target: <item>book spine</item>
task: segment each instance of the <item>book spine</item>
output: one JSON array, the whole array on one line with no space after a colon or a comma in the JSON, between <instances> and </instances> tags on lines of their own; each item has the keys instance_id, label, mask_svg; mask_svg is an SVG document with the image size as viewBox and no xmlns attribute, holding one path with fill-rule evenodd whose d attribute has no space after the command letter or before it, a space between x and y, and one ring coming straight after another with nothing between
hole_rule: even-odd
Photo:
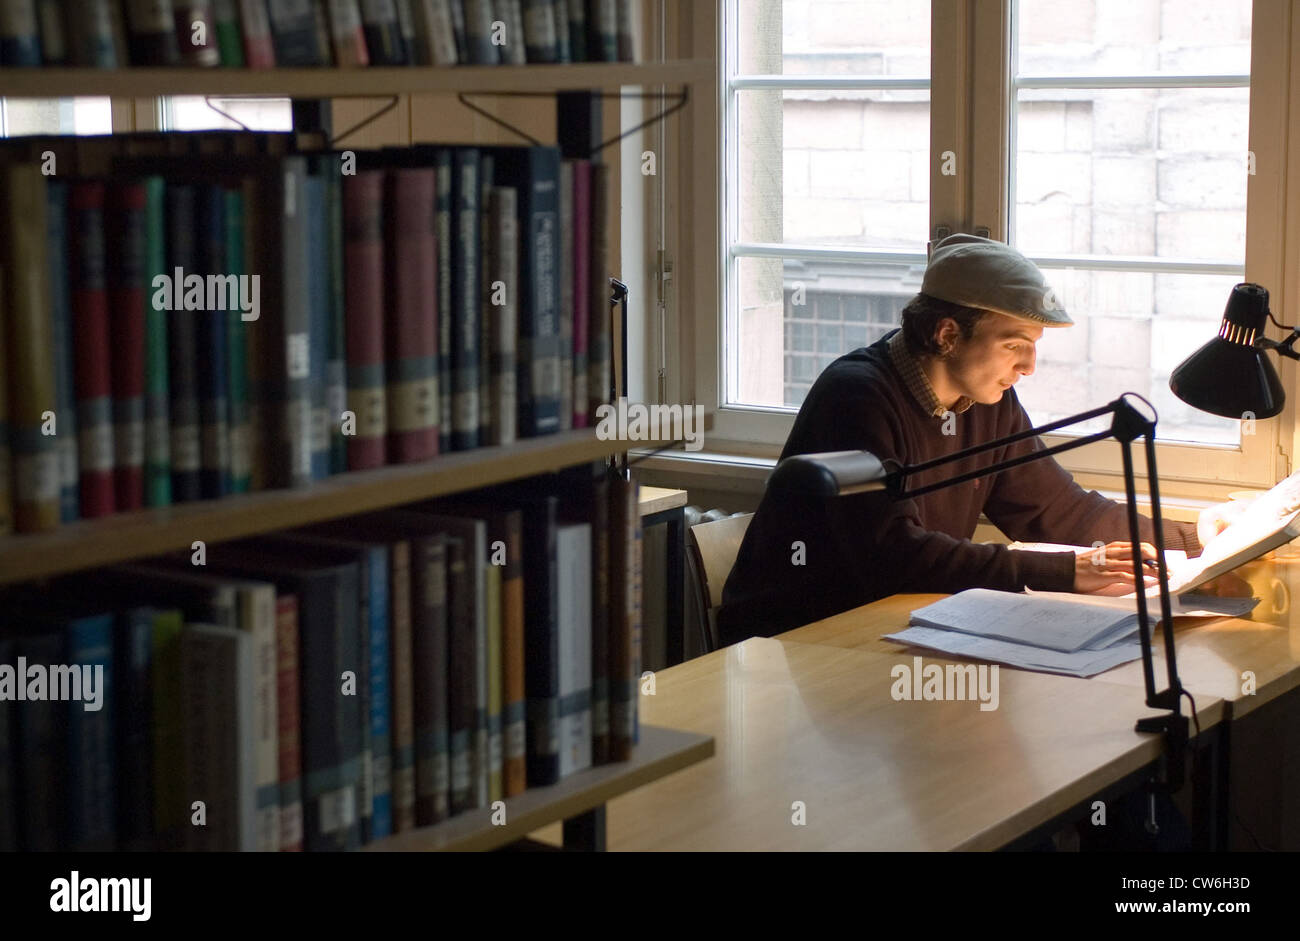
<instances>
[{"instance_id":1,"label":"book spine","mask_svg":"<svg viewBox=\"0 0 1300 941\"><path fill-rule=\"evenodd\" d=\"M39 272L47 271L46 248L47 200L42 177L34 164L9 166L4 187L4 238L0 243L0 257L6 272L6 288L8 415L12 465L13 527L19 533L48 530L57 526L60 516L60 471L56 435L42 434L50 412L57 418L56 382L49 310L49 283Z\"/></svg>"},{"instance_id":2,"label":"book spine","mask_svg":"<svg viewBox=\"0 0 1300 941\"><path fill-rule=\"evenodd\" d=\"M343 201L345 225L346 309L347 407L355 424L347 438L347 469L360 470L383 466L386 462L385 443L387 432L387 417L385 396L384 323L385 300L383 172L370 170L346 177L343 183Z\"/></svg>"},{"instance_id":3,"label":"book spine","mask_svg":"<svg viewBox=\"0 0 1300 941\"><path fill-rule=\"evenodd\" d=\"M456 704L449 701L449 560L448 540L440 534L412 539L410 576L413 714L415 770L415 825L424 826L446 819L454 810L452 786L454 758L451 720Z\"/></svg>"},{"instance_id":4,"label":"book spine","mask_svg":"<svg viewBox=\"0 0 1300 941\"><path fill-rule=\"evenodd\" d=\"M357 0L328 0L327 6L335 63L343 67L363 67L370 64L366 35L363 30L361 15Z\"/></svg>"},{"instance_id":5,"label":"book spine","mask_svg":"<svg viewBox=\"0 0 1300 941\"><path fill-rule=\"evenodd\" d=\"M196 368L200 429L200 492L203 498L219 498L230 493L230 440L229 427L227 307L239 291L227 291L225 299L218 299L210 288L205 291L197 316ZM225 278L226 221L225 216L225 192L219 184L200 185L197 190L197 266L206 285L214 285Z\"/></svg>"},{"instance_id":6,"label":"book spine","mask_svg":"<svg viewBox=\"0 0 1300 941\"><path fill-rule=\"evenodd\" d=\"M437 246L434 228L435 175L430 169L410 168L390 172L388 194L388 219L390 272L388 282L393 285L392 320L386 326L387 360L386 373L390 460L395 463L425 460L439 453L438 445L440 413L436 369L438 353L438 316L443 312L436 307Z\"/></svg>"},{"instance_id":7,"label":"book spine","mask_svg":"<svg viewBox=\"0 0 1300 941\"><path fill-rule=\"evenodd\" d=\"M489 199L491 259L493 267L489 274L491 284L489 314L492 319L491 326L490 365L491 431L488 443L498 445L514 443L517 436L517 410L516 365L518 269L517 191L512 187L493 187Z\"/></svg>"},{"instance_id":8,"label":"book spine","mask_svg":"<svg viewBox=\"0 0 1300 941\"><path fill-rule=\"evenodd\" d=\"M479 252L479 154L475 148L456 148L453 157L453 191L455 202L452 285L453 349L452 361L453 415L452 450L467 450L478 446L478 360L480 299Z\"/></svg>"},{"instance_id":9,"label":"book spine","mask_svg":"<svg viewBox=\"0 0 1300 941\"><path fill-rule=\"evenodd\" d=\"M117 68L127 65L119 7L110 0L67 0L64 24L68 31L71 65L99 68Z\"/></svg>"},{"instance_id":10,"label":"book spine","mask_svg":"<svg viewBox=\"0 0 1300 941\"><path fill-rule=\"evenodd\" d=\"M560 748L559 776L564 777L590 767L592 763L591 685L592 675L591 594L591 529L589 523L577 523L559 527L557 534L557 569L560 575L558 604L560 639L560 680L558 705Z\"/></svg>"},{"instance_id":11,"label":"book spine","mask_svg":"<svg viewBox=\"0 0 1300 941\"><path fill-rule=\"evenodd\" d=\"M242 770L252 754L252 743L244 738L240 712L245 699L241 686L248 681L247 672L240 668L252 644L238 629L206 624L187 624L182 635L182 670L186 799L203 801L205 825L185 827L187 849L191 851L229 852L249 848L243 845L244 817L252 813L251 795L242 793Z\"/></svg>"},{"instance_id":12,"label":"book spine","mask_svg":"<svg viewBox=\"0 0 1300 941\"><path fill-rule=\"evenodd\" d=\"M220 63L222 67L242 68L246 66L241 33L241 26L235 0L212 0L212 11L215 24Z\"/></svg>"},{"instance_id":13,"label":"book spine","mask_svg":"<svg viewBox=\"0 0 1300 941\"><path fill-rule=\"evenodd\" d=\"M116 683L115 735L118 749L118 797L116 826L121 850L150 850L153 832L152 737L150 733L151 699L152 636L155 618L160 612L147 607L128 610L120 619L116 627L114 676Z\"/></svg>"},{"instance_id":14,"label":"book spine","mask_svg":"<svg viewBox=\"0 0 1300 941\"><path fill-rule=\"evenodd\" d=\"M323 176L325 191L325 232L328 280L326 284L328 305L328 332L326 346L325 378L326 420L329 474L341 473L347 470L347 439L342 425L343 413L347 406L346 303L343 213L341 179L330 158L326 158Z\"/></svg>"},{"instance_id":15,"label":"book spine","mask_svg":"<svg viewBox=\"0 0 1300 941\"><path fill-rule=\"evenodd\" d=\"M66 849L65 833L68 811L67 807L69 750L66 739L69 703L46 699L26 702L15 715L19 759L16 763L18 804L23 810L18 816L20 848L26 852L47 852ZM15 643L15 652L31 663L51 665L65 662L66 650L64 634L59 631L19 637Z\"/></svg>"},{"instance_id":16,"label":"book spine","mask_svg":"<svg viewBox=\"0 0 1300 941\"><path fill-rule=\"evenodd\" d=\"M104 183L80 180L71 185L69 193L69 215L71 294L73 315L82 517L92 518L110 514L115 510L113 477L114 459L114 440L112 414L111 352L115 346L109 343L109 312L105 277L106 253L104 234Z\"/></svg>"},{"instance_id":17,"label":"book spine","mask_svg":"<svg viewBox=\"0 0 1300 941\"><path fill-rule=\"evenodd\" d=\"M412 673L413 654L412 641L412 608L410 543L404 540L390 543L390 623L389 652L392 669L391 693L393 833L413 829L416 825L416 779Z\"/></svg>"},{"instance_id":18,"label":"book spine","mask_svg":"<svg viewBox=\"0 0 1300 941\"><path fill-rule=\"evenodd\" d=\"M501 615L502 737L503 790L506 798L521 793L527 787L526 760L525 634L523 531L523 518L520 510L510 510L498 515L491 524L490 539L503 543L506 548L505 562L501 574Z\"/></svg>"},{"instance_id":19,"label":"book spine","mask_svg":"<svg viewBox=\"0 0 1300 941\"><path fill-rule=\"evenodd\" d=\"M575 160L574 164L573 231L571 251L569 255L572 274L571 296L572 300L573 354L573 387L571 415L572 428L589 427L588 414L590 391L589 339L591 304L591 259L590 255L591 215L591 163L585 160Z\"/></svg>"},{"instance_id":20,"label":"book spine","mask_svg":"<svg viewBox=\"0 0 1300 941\"><path fill-rule=\"evenodd\" d=\"M166 189L170 283L165 291L165 318L167 322L171 476L172 499L175 503L200 499L201 441L199 414L197 363L198 353L198 314L184 302L184 277L198 271L196 237L196 188L190 184L168 184ZM156 308L159 297L156 292L154 302Z\"/></svg>"},{"instance_id":21,"label":"book spine","mask_svg":"<svg viewBox=\"0 0 1300 941\"><path fill-rule=\"evenodd\" d=\"M573 266L574 242L574 170L572 161L562 161L560 165L558 197L559 227L557 245L559 250L556 265L559 275L559 298L558 313L560 344L560 387L559 430L570 430L573 426L572 418L574 397L574 289Z\"/></svg>"},{"instance_id":22,"label":"book spine","mask_svg":"<svg viewBox=\"0 0 1300 941\"><path fill-rule=\"evenodd\" d=\"M305 236L307 243L308 260L305 269L308 306L309 370L308 380L311 412L310 425L310 452L311 478L318 481L330 475L330 426L327 373L327 362L330 328L329 260L328 241L326 234L326 197L324 181L320 175L310 174L304 181Z\"/></svg>"},{"instance_id":23,"label":"book spine","mask_svg":"<svg viewBox=\"0 0 1300 941\"><path fill-rule=\"evenodd\" d=\"M495 266L494 255L495 245L491 240L490 200L494 171L494 157L490 151L480 153L479 176L477 269L479 280L477 291L476 323L478 331L476 347L477 355L476 371L478 412L476 433L479 444L485 446L492 441L494 434L492 355L495 345L492 333L496 325L492 297L491 274Z\"/></svg>"},{"instance_id":24,"label":"book spine","mask_svg":"<svg viewBox=\"0 0 1300 941\"><path fill-rule=\"evenodd\" d=\"M566 0L551 0L551 6L555 24L557 63L569 63L573 61L570 48L568 26L568 14Z\"/></svg>"},{"instance_id":25,"label":"book spine","mask_svg":"<svg viewBox=\"0 0 1300 941\"><path fill-rule=\"evenodd\" d=\"M636 61L635 48L636 24L635 20L636 10L633 0L617 0L616 13L616 39L617 61L630 63Z\"/></svg>"},{"instance_id":26,"label":"book spine","mask_svg":"<svg viewBox=\"0 0 1300 941\"><path fill-rule=\"evenodd\" d=\"M390 687L391 665L389 654L389 625L391 617L389 590L390 580L388 546L379 546L368 549L369 643L370 744L372 759L372 806L371 839L380 839L393 833L391 754L392 742L390 716L391 691Z\"/></svg>"},{"instance_id":27,"label":"book spine","mask_svg":"<svg viewBox=\"0 0 1300 941\"><path fill-rule=\"evenodd\" d=\"M519 377L521 393L526 384L527 393L521 396L524 408L520 423L520 436L537 436L554 433L559 429L560 387L560 344L558 314L558 283L557 251L559 152L553 148L536 147L525 151L527 163L526 188L521 194L520 214L521 236L520 279L523 296L520 312L520 337L519 364L529 375Z\"/></svg>"},{"instance_id":28,"label":"book spine","mask_svg":"<svg viewBox=\"0 0 1300 941\"><path fill-rule=\"evenodd\" d=\"M154 827L157 849L178 849L181 828L188 818L185 783L181 640L183 627L180 611L167 611L154 618L152 633L152 666L151 670L153 763Z\"/></svg>"},{"instance_id":29,"label":"book spine","mask_svg":"<svg viewBox=\"0 0 1300 941\"><path fill-rule=\"evenodd\" d=\"M416 40L411 54L415 65L449 66L457 64L457 53L450 4L450 0L413 0L413 22Z\"/></svg>"},{"instance_id":30,"label":"book spine","mask_svg":"<svg viewBox=\"0 0 1300 941\"><path fill-rule=\"evenodd\" d=\"M7 67L21 66L26 67L42 65L39 27L34 0L10 0L0 7L0 66Z\"/></svg>"},{"instance_id":31,"label":"book spine","mask_svg":"<svg viewBox=\"0 0 1300 941\"><path fill-rule=\"evenodd\" d=\"M16 708L11 705L10 697L0 698L0 852L16 852L20 850L18 815L19 791L17 777L20 755L17 738ZM0 663L9 664L16 663L13 639L0 638Z\"/></svg>"},{"instance_id":32,"label":"book spine","mask_svg":"<svg viewBox=\"0 0 1300 941\"><path fill-rule=\"evenodd\" d=\"M610 193L610 171L606 164L592 163L592 176L590 269L589 278L590 291L588 329L588 423L595 424L597 408L610 399L612 378L611 352L612 348L612 334L610 324L610 292L608 268L608 217Z\"/></svg>"},{"instance_id":33,"label":"book spine","mask_svg":"<svg viewBox=\"0 0 1300 941\"><path fill-rule=\"evenodd\" d=\"M452 24L453 37L459 63L464 64L470 62L467 43L464 0L446 0L449 8Z\"/></svg>"},{"instance_id":34,"label":"book spine","mask_svg":"<svg viewBox=\"0 0 1300 941\"><path fill-rule=\"evenodd\" d=\"M359 707L358 744L358 777L357 806L359 841L362 846L373 840L374 772L372 741L371 641L371 620L373 616L372 575L368 552L357 555L358 588L359 598L357 625L357 659L355 663L355 698Z\"/></svg>"},{"instance_id":35,"label":"book spine","mask_svg":"<svg viewBox=\"0 0 1300 941\"><path fill-rule=\"evenodd\" d=\"M277 704L277 764L279 815L279 851L303 851L302 765L299 692L299 638L298 597L291 594L276 594L276 682Z\"/></svg>"},{"instance_id":36,"label":"book spine","mask_svg":"<svg viewBox=\"0 0 1300 941\"><path fill-rule=\"evenodd\" d=\"M7 379L0 379L0 537L13 532L14 524L13 514L14 500L12 480L12 453L10 444L9 417L9 396ZM3 319L5 310L0 306L0 362L7 362L7 337ZM5 297L4 269L0 264L0 297Z\"/></svg>"},{"instance_id":37,"label":"book spine","mask_svg":"<svg viewBox=\"0 0 1300 941\"><path fill-rule=\"evenodd\" d=\"M175 26L177 41L182 61L188 65L204 67L216 66L220 64L219 38L211 0L174 0Z\"/></svg>"},{"instance_id":38,"label":"book spine","mask_svg":"<svg viewBox=\"0 0 1300 941\"><path fill-rule=\"evenodd\" d=\"M451 769L451 814L458 814L476 807L474 763L476 680L473 580L471 548L462 538L447 536L447 583L449 602L448 634L449 638L448 673L448 690Z\"/></svg>"},{"instance_id":39,"label":"book spine","mask_svg":"<svg viewBox=\"0 0 1300 941\"><path fill-rule=\"evenodd\" d=\"M501 60L503 64L520 65L527 63L525 33L522 18L522 8L518 0L493 0L493 12L495 21L502 23L504 27L504 43L499 50Z\"/></svg>"},{"instance_id":40,"label":"book spine","mask_svg":"<svg viewBox=\"0 0 1300 941\"><path fill-rule=\"evenodd\" d=\"M398 25L407 59L405 64L413 64L413 51L416 41L416 36L412 6L414 0L393 0L397 13Z\"/></svg>"},{"instance_id":41,"label":"book spine","mask_svg":"<svg viewBox=\"0 0 1300 941\"><path fill-rule=\"evenodd\" d=\"M239 0L239 7L245 60L248 68L269 68L276 66L274 46L266 0Z\"/></svg>"},{"instance_id":42,"label":"book spine","mask_svg":"<svg viewBox=\"0 0 1300 941\"><path fill-rule=\"evenodd\" d=\"M557 598L558 573L556 547L556 517L558 500L553 496L546 496L527 507L524 518L525 606L528 615L525 625L525 642L527 653L525 676L527 707L527 781L529 787L556 783L559 775L558 691L559 687L559 632Z\"/></svg>"},{"instance_id":43,"label":"book spine","mask_svg":"<svg viewBox=\"0 0 1300 941\"><path fill-rule=\"evenodd\" d=\"M144 180L146 198L144 215L145 237L144 280L147 297L145 308L145 376L144 497L146 505L153 507L171 504L171 471L169 417L168 329L167 310L158 294L159 276L167 276L166 207L166 185L161 177L151 176Z\"/></svg>"},{"instance_id":44,"label":"book spine","mask_svg":"<svg viewBox=\"0 0 1300 941\"><path fill-rule=\"evenodd\" d=\"M592 485L589 494L592 531L593 578L592 585L592 764L599 765L608 763L610 754L610 712L609 659L611 612L610 581L611 545L609 481L602 461L593 465Z\"/></svg>"},{"instance_id":45,"label":"book spine","mask_svg":"<svg viewBox=\"0 0 1300 941\"><path fill-rule=\"evenodd\" d=\"M502 568L489 561L484 570L486 585L487 671L487 761L488 783L487 802L494 802L503 798L503 735L502 586Z\"/></svg>"},{"instance_id":46,"label":"book spine","mask_svg":"<svg viewBox=\"0 0 1300 941\"><path fill-rule=\"evenodd\" d=\"M60 493L60 522L74 521L80 516L79 495L79 472L77 448L75 378L69 281L67 230L67 183L51 178L47 183L48 210L47 217L47 261L50 274L51 336L54 357L55 411L60 427L54 446L58 454Z\"/></svg>"},{"instance_id":47,"label":"book spine","mask_svg":"<svg viewBox=\"0 0 1300 941\"><path fill-rule=\"evenodd\" d=\"M611 588L611 609L614 613L610 643L610 721L611 731L610 756L613 761L627 760L637 739L637 699L639 694L640 640L640 516L638 502L638 483L616 476L611 482L611 512L619 522L613 530L613 582Z\"/></svg>"},{"instance_id":48,"label":"book spine","mask_svg":"<svg viewBox=\"0 0 1300 941\"><path fill-rule=\"evenodd\" d=\"M111 362L112 409L113 415L115 506L118 511L140 509L144 501L145 267L146 188L142 182L111 183L107 195L108 266L110 325L114 341Z\"/></svg>"},{"instance_id":49,"label":"book spine","mask_svg":"<svg viewBox=\"0 0 1300 941\"><path fill-rule=\"evenodd\" d=\"M617 0L586 0L586 12L588 49L587 60L612 62L618 59Z\"/></svg>"},{"instance_id":50,"label":"book spine","mask_svg":"<svg viewBox=\"0 0 1300 941\"><path fill-rule=\"evenodd\" d=\"M369 51L370 63L377 66L407 64L408 59L399 21L397 7L394 0L361 0L361 16L366 44Z\"/></svg>"},{"instance_id":51,"label":"book spine","mask_svg":"<svg viewBox=\"0 0 1300 941\"><path fill-rule=\"evenodd\" d=\"M39 24L42 59L44 66L68 65L68 49L66 28L62 0L37 0L37 12Z\"/></svg>"},{"instance_id":52,"label":"book spine","mask_svg":"<svg viewBox=\"0 0 1300 941\"><path fill-rule=\"evenodd\" d=\"M584 0L566 0L567 16L567 24L571 61L576 62L586 61L588 57L587 42L587 24Z\"/></svg>"},{"instance_id":53,"label":"book spine","mask_svg":"<svg viewBox=\"0 0 1300 941\"><path fill-rule=\"evenodd\" d=\"M250 637L253 668L251 705L252 739L255 744L255 846L258 851L273 852L279 851L281 833L279 779L278 650L277 602L274 585L262 584L242 588L240 594L240 626Z\"/></svg>"},{"instance_id":54,"label":"book spine","mask_svg":"<svg viewBox=\"0 0 1300 941\"><path fill-rule=\"evenodd\" d=\"M306 229L306 167L304 157L286 157L283 162L282 249L282 275L283 359L278 356L272 362L283 363L283 371L273 379L282 411L278 424L283 465L280 475L289 486L304 486L312 480L312 424L309 280L311 276L309 247ZM277 337L271 341L279 344L281 338Z\"/></svg>"},{"instance_id":55,"label":"book spine","mask_svg":"<svg viewBox=\"0 0 1300 941\"><path fill-rule=\"evenodd\" d=\"M249 402L248 330L241 304L231 303L226 317L227 331L227 356L228 430L230 461L230 493L247 493L251 485L251 448L252 444ZM224 191L226 229L225 258L227 273L240 285L245 284L245 240L244 195L240 189L231 188ZM250 298L241 296L242 301L251 305Z\"/></svg>"},{"instance_id":56,"label":"book spine","mask_svg":"<svg viewBox=\"0 0 1300 941\"><path fill-rule=\"evenodd\" d=\"M452 313L453 243L452 157L450 150L439 149L435 157L435 220L437 307L439 313L436 369L439 401L439 454L451 451L453 422L452 368L452 343L453 321Z\"/></svg>"},{"instance_id":57,"label":"book spine","mask_svg":"<svg viewBox=\"0 0 1300 941\"><path fill-rule=\"evenodd\" d=\"M318 11L317 4L311 0L272 0L268 5L269 21L273 42L276 64L280 66L322 66L328 64L328 49L322 45L317 16Z\"/></svg>"},{"instance_id":58,"label":"book spine","mask_svg":"<svg viewBox=\"0 0 1300 941\"><path fill-rule=\"evenodd\" d=\"M272 440L276 423L272 420L283 411L276 397L272 378L275 374L275 351L282 349L277 341L282 335L281 281L277 274L282 268L278 250L282 239L279 194L271 180L281 178L277 172L246 176L241 185L245 218L243 271L260 275L259 319L257 328L245 330L248 389L249 459L249 490L256 491L270 486L276 470L277 456Z\"/></svg>"},{"instance_id":59,"label":"book spine","mask_svg":"<svg viewBox=\"0 0 1300 941\"><path fill-rule=\"evenodd\" d=\"M525 35L527 62L532 63L553 63L558 61L558 40L555 29L555 17L553 7L553 0L523 0Z\"/></svg>"},{"instance_id":60,"label":"book spine","mask_svg":"<svg viewBox=\"0 0 1300 941\"><path fill-rule=\"evenodd\" d=\"M82 702L72 701L67 704L69 772L68 777L69 804L68 835L69 848L75 851L110 851L116 848L116 776L113 719L115 699L113 673L113 615L106 614L72 620L67 625L67 663L82 676Z\"/></svg>"},{"instance_id":61,"label":"book spine","mask_svg":"<svg viewBox=\"0 0 1300 941\"><path fill-rule=\"evenodd\" d=\"M466 43L470 64L498 64L500 60L498 49L492 42L492 30L493 14L491 0L464 0Z\"/></svg>"}]
</instances>

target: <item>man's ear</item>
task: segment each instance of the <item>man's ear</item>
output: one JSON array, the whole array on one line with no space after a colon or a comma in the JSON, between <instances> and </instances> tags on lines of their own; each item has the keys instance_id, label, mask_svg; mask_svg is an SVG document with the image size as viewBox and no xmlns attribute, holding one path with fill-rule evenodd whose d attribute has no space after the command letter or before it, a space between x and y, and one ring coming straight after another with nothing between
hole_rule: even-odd
<instances>
[{"instance_id":1,"label":"man's ear","mask_svg":"<svg viewBox=\"0 0 1300 941\"><path fill-rule=\"evenodd\" d=\"M936 344L941 351L951 349L956 343L960 337L960 329L954 318L945 317L940 319L936 325L934 337Z\"/></svg>"}]
</instances>

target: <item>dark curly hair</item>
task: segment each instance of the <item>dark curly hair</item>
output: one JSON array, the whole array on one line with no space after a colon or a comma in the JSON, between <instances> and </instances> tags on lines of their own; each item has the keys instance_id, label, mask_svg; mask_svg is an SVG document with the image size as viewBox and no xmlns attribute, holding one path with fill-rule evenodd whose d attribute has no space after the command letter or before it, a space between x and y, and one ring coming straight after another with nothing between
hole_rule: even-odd
<instances>
[{"instance_id":1,"label":"dark curly hair","mask_svg":"<svg viewBox=\"0 0 1300 941\"><path fill-rule=\"evenodd\" d=\"M905 343L914 356L926 355L937 356L941 351L935 339L936 327L943 318L952 318L956 323L963 339L971 339L976 323L988 312L982 309L963 306L919 292L901 311L901 326Z\"/></svg>"}]
</instances>

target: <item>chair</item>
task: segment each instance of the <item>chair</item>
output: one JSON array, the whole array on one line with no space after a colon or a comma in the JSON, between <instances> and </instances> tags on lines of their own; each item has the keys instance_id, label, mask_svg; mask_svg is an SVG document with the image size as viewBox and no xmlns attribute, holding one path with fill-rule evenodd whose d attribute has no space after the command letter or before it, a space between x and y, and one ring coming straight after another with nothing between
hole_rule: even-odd
<instances>
[{"instance_id":1,"label":"chair","mask_svg":"<svg viewBox=\"0 0 1300 941\"><path fill-rule=\"evenodd\" d=\"M699 523L689 527L687 543L688 568L691 574L692 589L698 616L703 652L708 653L719 647L716 620L716 612L721 603L724 584L734 564L746 531L754 513L748 513L713 521Z\"/></svg>"}]
</instances>

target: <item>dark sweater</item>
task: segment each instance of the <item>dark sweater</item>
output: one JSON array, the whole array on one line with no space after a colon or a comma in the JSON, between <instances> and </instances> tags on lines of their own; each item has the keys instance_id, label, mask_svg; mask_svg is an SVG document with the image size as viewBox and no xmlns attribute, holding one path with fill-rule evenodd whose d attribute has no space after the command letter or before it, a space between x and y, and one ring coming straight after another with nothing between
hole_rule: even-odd
<instances>
[{"instance_id":1,"label":"dark sweater","mask_svg":"<svg viewBox=\"0 0 1300 941\"><path fill-rule=\"evenodd\" d=\"M754 635L770 636L898 592L952 592L978 587L1005 590L1073 590L1074 553L1041 553L970 541L981 512L1012 540L1085 545L1129 539L1126 508L1094 492L1084 491L1052 457L911 499L895 500L881 492L851 495L828 501L766 491L749 527L725 587L718 619L721 643L730 644ZM837 358L817 379L803 403L781 455L862 449L888 462L915 464L1032 427L1012 388L994 406L976 404L948 419L949 435L942 434L945 422L922 406L917 394L933 396L926 385L911 389L888 351L888 338ZM1037 437L908 478L908 488L942 480L1044 446ZM1165 521L1165 547L1200 554L1194 525ZM1153 542L1153 524L1142 516L1142 539Z\"/></svg>"}]
</instances>

